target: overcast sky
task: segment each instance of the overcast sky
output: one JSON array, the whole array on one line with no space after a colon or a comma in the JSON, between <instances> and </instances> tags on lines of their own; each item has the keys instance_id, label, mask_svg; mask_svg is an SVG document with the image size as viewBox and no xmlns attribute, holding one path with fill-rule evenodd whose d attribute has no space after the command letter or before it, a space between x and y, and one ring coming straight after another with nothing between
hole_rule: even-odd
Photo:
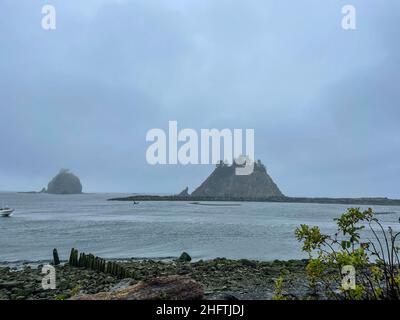
<instances>
[{"instance_id":1,"label":"overcast sky","mask_svg":"<svg viewBox=\"0 0 400 320\"><path fill-rule=\"evenodd\" d=\"M144 155L149 144L145 139L148 129L167 128L169 120L177 120L179 129L188 128L255 128L255 155L265 163L270 174L284 194L291 196L384 196L400 198L399 178L400 168L400 2L396 0L350 0L342 1L300 0L217 0L84 0L0 0L0 111L0 190L40 190L60 168L69 168L80 177L86 192L152 192L175 193L188 186L191 192L214 168L206 165L176 166L150 166ZM357 30L347 32L341 28L341 9L344 4L353 4L357 10ZM44 4L53 4L57 11L57 30L47 32L41 28L41 9Z\"/></svg>"}]
</instances>

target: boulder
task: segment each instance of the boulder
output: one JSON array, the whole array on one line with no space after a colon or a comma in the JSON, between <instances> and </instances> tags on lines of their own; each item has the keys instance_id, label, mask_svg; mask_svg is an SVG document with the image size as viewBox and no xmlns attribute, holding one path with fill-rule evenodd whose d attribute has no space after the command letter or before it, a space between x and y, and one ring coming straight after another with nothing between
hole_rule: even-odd
<instances>
[{"instance_id":1,"label":"boulder","mask_svg":"<svg viewBox=\"0 0 400 320\"><path fill-rule=\"evenodd\" d=\"M185 262L190 262L192 259L190 255L187 253L185 252L184 251L178 259L178 261Z\"/></svg>"},{"instance_id":2,"label":"boulder","mask_svg":"<svg viewBox=\"0 0 400 320\"><path fill-rule=\"evenodd\" d=\"M187 276L172 275L170 276L160 277L140 282L135 285L126 287L126 288L120 290L109 292L105 292L89 295L78 295L71 298L70 300L161 300L159 299L168 300L198 300L203 298L204 292L202 286L194 280Z\"/></svg>"}]
</instances>

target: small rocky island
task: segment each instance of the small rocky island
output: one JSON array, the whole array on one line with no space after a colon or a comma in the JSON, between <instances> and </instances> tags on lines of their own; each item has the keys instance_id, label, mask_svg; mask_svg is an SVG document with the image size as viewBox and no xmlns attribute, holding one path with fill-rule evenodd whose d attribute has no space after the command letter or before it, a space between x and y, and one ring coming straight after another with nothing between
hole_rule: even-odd
<instances>
[{"instance_id":1,"label":"small rocky island","mask_svg":"<svg viewBox=\"0 0 400 320\"><path fill-rule=\"evenodd\" d=\"M42 191L50 194L82 194L82 186L79 178L67 169L61 169L60 171L48 184L47 190L43 189Z\"/></svg>"},{"instance_id":2,"label":"small rocky island","mask_svg":"<svg viewBox=\"0 0 400 320\"><path fill-rule=\"evenodd\" d=\"M254 162L254 167L252 173L248 175L240 175L236 174L236 169L241 166L234 162L231 166L221 161L217 164L215 169L201 185L190 194L187 187L179 194L170 196L138 195L130 197L110 199L111 200L121 200L134 201L138 200L147 201L186 201L190 200L197 201L273 201L271 200L279 201L286 198L268 173L265 167L259 159L258 161Z\"/></svg>"},{"instance_id":3,"label":"small rocky island","mask_svg":"<svg viewBox=\"0 0 400 320\"><path fill-rule=\"evenodd\" d=\"M373 205L400 206L400 199L391 199L382 197L356 198L331 198L293 197L285 196L269 175L264 165L259 160L254 163L254 171L249 175L235 175L237 164L227 165L222 162L218 163L215 169L205 181L196 189L190 194L187 186L180 194L162 196L156 195L136 195L120 198L108 199L111 201L234 201L269 202L302 203L334 204L355 205Z\"/></svg>"},{"instance_id":4,"label":"small rocky island","mask_svg":"<svg viewBox=\"0 0 400 320\"><path fill-rule=\"evenodd\" d=\"M231 198L262 199L276 197L282 197L284 196L276 184L268 174L264 165L263 165L260 160L254 163L254 171L249 175L236 175L236 164L228 165L221 161L212 173L191 195L192 197Z\"/></svg>"}]
</instances>

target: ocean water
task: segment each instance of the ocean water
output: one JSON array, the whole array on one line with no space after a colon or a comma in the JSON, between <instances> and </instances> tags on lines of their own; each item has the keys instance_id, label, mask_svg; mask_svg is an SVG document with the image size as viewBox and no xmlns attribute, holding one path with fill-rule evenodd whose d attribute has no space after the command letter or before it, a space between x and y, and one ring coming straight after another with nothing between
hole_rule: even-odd
<instances>
[{"instance_id":1,"label":"ocean water","mask_svg":"<svg viewBox=\"0 0 400 320\"><path fill-rule=\"evenodd\" d=\"M137 205L127 202L106 201L109 198L126 195L116 194L97 194L63 195L4 193L0 194L0 204L8 205L16 209L14 216L7 218L0 218L0 262L38 261L51 259L53 248L57 248L61 259L66 260L72 247L107 258L161 258L176 257L183 251L187 251L195 260L219 257L256 259L263 260L305 258L294 236L294 229L301 224L318 225L325 232L335 233L334 221L349 205L274 203L242 203L238 206L206 206L194 205L187 202L141 202ZM394 230L399 230L400 207L373 206L374 210L380 213L378 217L386 227L391 225Z\"/></svg>"}]
</instances>

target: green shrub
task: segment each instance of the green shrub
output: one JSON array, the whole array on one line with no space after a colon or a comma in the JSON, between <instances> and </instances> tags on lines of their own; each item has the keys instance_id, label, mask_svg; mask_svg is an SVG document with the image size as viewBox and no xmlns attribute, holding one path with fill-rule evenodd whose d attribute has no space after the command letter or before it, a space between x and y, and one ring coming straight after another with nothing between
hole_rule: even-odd
<instances>
[{"instance_id":1,"label":"green shrub","mask_svg":"<svg viewBox=\"0 0 400 320\"><path fill-rule=\"evenodd\" d=\"M302 250L308 253L309 259L306 271L311 289L315 291L320 287L326 297L338 299L383 299L400 300L399 248L395 245L400 232L395 234L391 228L385 229L370 209L362 211L358 208L350 208L340 218L336 219L337 231L334 235L328 235L322 234L319 228L315 226L302 225L295 230L296 239L302 243ZM353 266L356 271L356 285L350 288L341 286L343 279L342 271L344 266ZM372 241L368 238L362 241L361 232L367 225L374 236Z\"/></svg>"}]
</instances>

